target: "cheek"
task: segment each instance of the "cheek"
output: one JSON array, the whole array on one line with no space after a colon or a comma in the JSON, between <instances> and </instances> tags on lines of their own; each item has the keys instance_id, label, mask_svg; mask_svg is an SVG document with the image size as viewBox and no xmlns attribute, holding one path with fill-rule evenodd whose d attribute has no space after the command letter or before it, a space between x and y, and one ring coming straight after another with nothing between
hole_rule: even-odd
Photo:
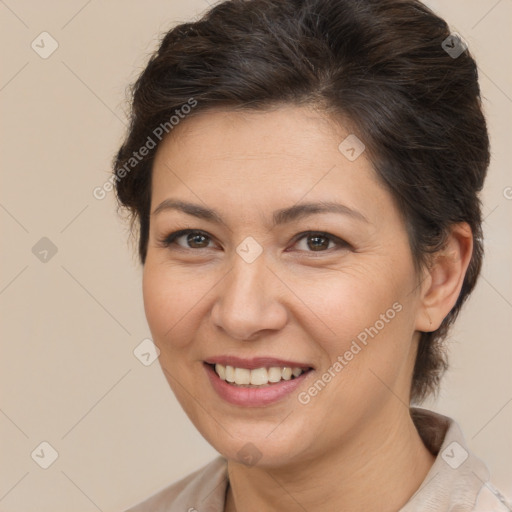
<instances>
[{"instance_id":1,"label":"cheek","mask_svg":"<svg viewBox=\"0 0 512 512\"><path fill-rule=\"evenodd\" d=\"M403 291L407 286L381 271L374 271L370 268L346 268L337 272L318 273L311 279L306 276L296 280L292 287L296 295L308 308L307 314L316 325L316 334L323 342L330 354L344 350L346 344L350 345L350 341L358 337L363 341L368 329L376 325L377 331L390 330L397 316L397 309L401 309L397 303L402 303L404 295Z\"/></svg>"},{"instance_id":2,"label":"cheek","mask_svg":"<svg viewBox=\"0 0 512 512\"><path fill-rule=\"evenodd\" d=\"M188 276L164 264L155 263L149 257L145 265L143 275L143 294L145 313L155 343L162 351L180 347L186 344L187 340L185 333L187 324L192 316L196 316L201 305L201 301L208 289L208 283L196 277Z\"/></svg>"},{"instance_id":3,"label":"cheek","mask_svg":"<svg viewBox=\"0 0 512 512\"><path fill-rule=\"evenodd\" d=\"M407 272L408 267L403 265L400 273L368 268L363 272L353 269L316 279L315 286L301 287L297 284L297 295L308 298L304 301L315 314L310 316L312 320L317 317L316 328L312 335L325 356L318 378L330 380L329 390L316 400L316 406L320 414L331 408L327 405L333 401L353 410L365 409L364 400L377 400L389 393L388 387L402 386L400 376L407 364L413 331L414 306L410 302L412 275ZM311 389L311 397L317 392Z\"/></svg>"}]
</instances>

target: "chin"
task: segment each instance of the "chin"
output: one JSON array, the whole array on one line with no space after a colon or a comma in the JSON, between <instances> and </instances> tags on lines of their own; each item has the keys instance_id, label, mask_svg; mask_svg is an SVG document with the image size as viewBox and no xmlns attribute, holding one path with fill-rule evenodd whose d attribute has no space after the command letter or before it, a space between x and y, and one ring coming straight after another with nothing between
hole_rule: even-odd
<instances>
[{"instance_id":1,"label":"chin","mask_svg":"<svg viewBox=\"0 0 512 512\"><path fill-rule=\"evenodd\" d=\"M212 421L205 419L207 427L203 428L196 422L196 427L213 448L228 460L250 466L265 468L285 467L306 455L302 447L311 446L312 440L308 441L304 438L304 430L295 425L293 432L283 427L276 427L276 423L265 422L259 425L248 419L230 424L231 428L226 428L227 432L221 428L212 430Z\"/></svg>"}]
</instances>

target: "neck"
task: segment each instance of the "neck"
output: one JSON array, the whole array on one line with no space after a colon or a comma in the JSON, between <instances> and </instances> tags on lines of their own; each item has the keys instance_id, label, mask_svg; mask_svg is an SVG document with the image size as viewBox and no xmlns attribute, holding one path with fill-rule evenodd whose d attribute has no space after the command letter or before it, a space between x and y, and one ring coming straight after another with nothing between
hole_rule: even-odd
<instances>
[{"instance_id":1,"label":"neck","mask_svg":"<svg viewBox=\"0 0 512 512\"><path fill-rule=\"evenodd\" d=\"M363 512L369 510L379 510L383 512L393 512L403 507L423 482L435 459L422 442L407 409L401 404L385 423L381 417L377 417L342 443L337 449L330 449L316 459L283 468L248 467L230 460L228 466L230 485L227 492L225 512L248 511L302 512L308 510Z\"/></svg>"}]
</instances>

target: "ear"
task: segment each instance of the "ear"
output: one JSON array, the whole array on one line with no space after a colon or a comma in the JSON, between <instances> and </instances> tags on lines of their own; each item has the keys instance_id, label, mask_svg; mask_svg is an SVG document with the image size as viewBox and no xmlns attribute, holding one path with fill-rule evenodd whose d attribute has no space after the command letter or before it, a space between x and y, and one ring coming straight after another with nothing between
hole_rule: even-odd
<instances>
[{"instance_id":1,"label":"ear","mask_svg":"<svg viewBox=\"0 0 512 512\"><path fill-rule=\"evenodd\" d=\"M416 331L429 332L438 329L444 319L455 305L460 293L468 266L471 259L473 248L473 235L470 227L466 222L454 224L451 228L444 247L432 255L431 263L426 271L424 282L421 288L420 305L416 321Z\"/></svg>"}]
</instances>

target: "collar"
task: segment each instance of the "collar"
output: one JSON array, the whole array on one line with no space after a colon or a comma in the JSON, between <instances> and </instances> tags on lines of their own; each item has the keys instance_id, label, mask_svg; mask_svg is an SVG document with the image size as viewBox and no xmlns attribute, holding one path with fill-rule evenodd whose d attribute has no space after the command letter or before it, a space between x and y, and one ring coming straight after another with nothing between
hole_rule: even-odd
<instances>
[{"instance_id":1,"label":"collar","mask_svg":"<svg viewBox=\"0 0 512 512\"><path fill-rule=\"evenodd\" d=\"M459 426L453 419L426 409L411 407L410 411L411 417L423 441L427 447L436 458L433 465L417 491L399 512L424 512L455 511L459 512L472 511L482 488L489 479L489 471L483 462L470 451Z\"/></svg>"}]
</instances>

